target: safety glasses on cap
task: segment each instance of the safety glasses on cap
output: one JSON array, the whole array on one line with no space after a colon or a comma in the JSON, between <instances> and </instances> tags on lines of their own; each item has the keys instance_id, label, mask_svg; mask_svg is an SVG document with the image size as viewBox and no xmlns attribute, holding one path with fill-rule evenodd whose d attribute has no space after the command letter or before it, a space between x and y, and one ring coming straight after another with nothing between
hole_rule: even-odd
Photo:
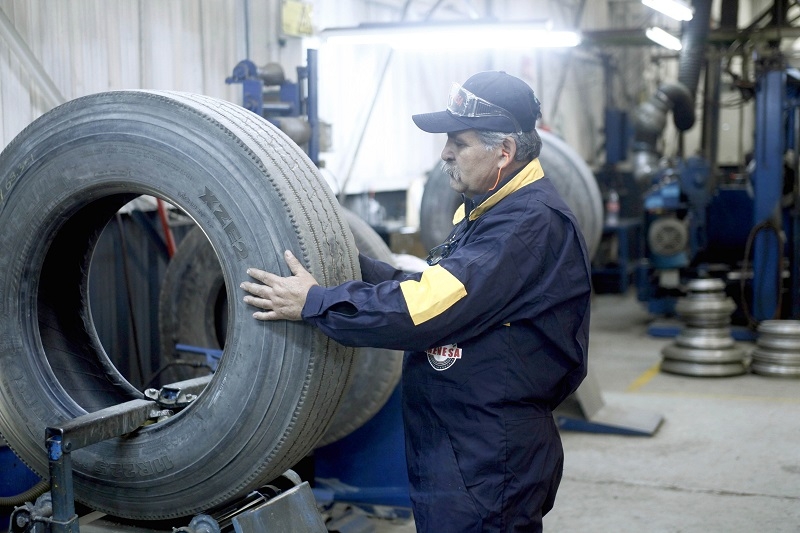
<instances>
[{"instance_id":1,"label":"safety glasses on cap","mask_svg":"<svg viewBox=\"0 0 800 533\"><path fill-rule=\"evenodd\" d=\"M447 108L448 111L455 116L472 118L481 117L504 117L511 121L519 135L523 131L519 123L510 112L503 108L485 100L477 96L457 83L454 83L451 88Z\"/></svg>"}]
</instances>

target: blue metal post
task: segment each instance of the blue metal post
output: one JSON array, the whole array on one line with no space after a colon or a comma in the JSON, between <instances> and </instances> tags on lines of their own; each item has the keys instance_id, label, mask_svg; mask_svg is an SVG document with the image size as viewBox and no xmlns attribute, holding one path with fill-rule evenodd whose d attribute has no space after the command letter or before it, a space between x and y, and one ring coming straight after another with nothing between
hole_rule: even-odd
<instances>
[{"instance_id":1,"label":"blue metal post","mask_svg":"<svg viewBox=\"0 0 800 533\"><path fill-rule=\"evenodd\" d=\"M754 198L754 226L769 220L779 221L783 176L783 155L785 148L784 109L786 98L786 74L784 70L775 68L764 72L758 82L756 102L755 155L756 166L753 176ZM753 317L759 321L772 318L776 311L778 299L778 270L782 257L782 251L779 247L779 241L773 232L761 231L756 235L753 250Z\"/></svg>"},{"instance_id":2,"label":"blue metal post","mask_svg":"<svg viewBox=\"0 0 800 533\"><path fill-rule=\"evenodd\" d=\"M789 119L788 129L790 136L787 146L793 148L794 154L793 166L795 170L794 183L794 203L792 208L787 214L788 220L785 226L788 234L788 249L790 260L790 290L788 294L791 303L790 316L794 320L800 318L800 87L796 80L788 92L789 100L789 110L788 115Z\"/></svg>"},{"instance_id":3,"label":"blue metal post","mask_svg":"<svg viewBox=\"0 0 800 533\"><path fill-rule=\"evenodd\" d=\"M78 518L75 512L72 478L72 468L70 452L63 448L63 433L56 429L48 428L46 443L48 453L51 487L52 509L53 513L51 527L51 533L79 533Z\"/></svg>"}]
</instances>

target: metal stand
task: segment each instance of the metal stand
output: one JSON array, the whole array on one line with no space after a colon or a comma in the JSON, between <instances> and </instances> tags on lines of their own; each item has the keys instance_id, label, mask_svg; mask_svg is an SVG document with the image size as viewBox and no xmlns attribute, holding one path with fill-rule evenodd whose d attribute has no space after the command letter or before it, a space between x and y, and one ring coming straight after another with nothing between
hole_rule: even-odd
<instances>
[{"instance_id":1,"label":"metal stand","mask_svg":"<svg viewBox=\"0 0 800 533\"><path fill-rule=\"evenodd\" d=\"M554 413L559 428L563 430L597 433L606 433L628 435L651 436L656 432L663 420L663 415L626 407L606 405L603 400L601 391L598 384L591 375L587 375L578 390L563 403Z\"/></svg>"},{"instance_id":2,"label":"metal stand","mask_svg":"<svg viewBox=\"0 0 800 533\"><path fill-rule=\"evenodd\" d=\"M144 394L149 399L137 399L72 419L56 427L46 427L46 446L48 455L51 490L36 501L14 509L10 519L11 533L79 533L78 516L75 511L71 452L134 431L147 421L173 415L172 409L179 409L191 403L212 377L207 376L165 386L161 390L149 389ZM310 486L290 470L276 480L213 515L199 514L185 527L173 529L173 533L220 533L223 527L233 526L237 533L258 533L269 530L291 533L326 533L327 529L317 508Z\"/></svg>"},{"instance_id":3,"label":"metal stand","mask_svg":"<svg viewBox=\"0 0 800 533\"><path fill-rule=\"evenodd\" d=\"M71 452L78 449L130 432L141 426L149 419L159 415L156 401L135 400L125 403L81 416L65 423L59 427L47 427L46 432L46 441L49 463L53 517L50 522L50 532L55 533L79 533L78 517L75 513L72 477L72 467Z\"/></svg>"}]
</instances>

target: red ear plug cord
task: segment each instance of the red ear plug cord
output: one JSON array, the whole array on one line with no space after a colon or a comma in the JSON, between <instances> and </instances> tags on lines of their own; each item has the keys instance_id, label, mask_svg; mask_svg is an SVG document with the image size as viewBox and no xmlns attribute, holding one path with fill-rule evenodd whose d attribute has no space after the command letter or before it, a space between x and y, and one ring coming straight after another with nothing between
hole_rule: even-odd
<instances>
[{"instance_id":1,"label":"red ear plug cord","mask_svg":"<svg viewBox=\"0 0 800 533\"><path fill-rule=\"evenodd\" d=\"M498 173L497 178L495 184L488 190L490 191L494 190L497 186L499 183L501 177L501 173L502 167L498 169ZM506 159L506 163L508 163L509 154L505 151L501 152L503 153Z\"/></svg>"}]
</instances>

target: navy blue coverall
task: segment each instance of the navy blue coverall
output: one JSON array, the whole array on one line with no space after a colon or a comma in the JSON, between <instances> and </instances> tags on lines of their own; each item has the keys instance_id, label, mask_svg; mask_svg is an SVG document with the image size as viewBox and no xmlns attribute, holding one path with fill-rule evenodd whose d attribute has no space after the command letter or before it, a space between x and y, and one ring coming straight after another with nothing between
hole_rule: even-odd
<instances>
[{"instance_id":1,"label":"navy blue coverall","mask_svg":"<svg viewBox=\"0 0 800 533\"><path fill-rule=\"evenodd\" d=\"M542 515L551 509L562 473L563 449L551 411L576 389L586 374L590 291L590 268L583 238L574 217L535 159L493 193L477 198L473 210L465 201L451 254L421 273L407 274L383 263L361 255L362 281L351 281L334 288L312 287L303 309L302 318L342 344L406 350L402 375L404 424L411 501L418 531L433 533L540 531Z\"/></svg>"}]
</instances>

